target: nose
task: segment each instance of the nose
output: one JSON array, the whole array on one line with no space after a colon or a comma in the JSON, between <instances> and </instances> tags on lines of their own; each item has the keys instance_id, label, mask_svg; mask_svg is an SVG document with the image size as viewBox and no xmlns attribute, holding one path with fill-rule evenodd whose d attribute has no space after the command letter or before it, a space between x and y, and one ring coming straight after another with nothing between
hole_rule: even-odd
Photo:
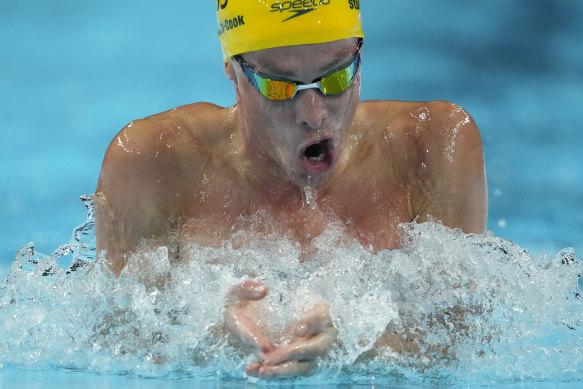
<instances>
[{"instance_id":1,"label":"nose","mask_svg":"<svg viewBox=\"0 0 583 389\"><path fill-rule=\"evenodd\" d=\"M301 128L308 131L312 130L316 130L320 128L328 116L328 110L325 103L325 96L317 89L307 89L298 92L294 99L295 100L296 124Z\"/></svg>"}]
</instances>

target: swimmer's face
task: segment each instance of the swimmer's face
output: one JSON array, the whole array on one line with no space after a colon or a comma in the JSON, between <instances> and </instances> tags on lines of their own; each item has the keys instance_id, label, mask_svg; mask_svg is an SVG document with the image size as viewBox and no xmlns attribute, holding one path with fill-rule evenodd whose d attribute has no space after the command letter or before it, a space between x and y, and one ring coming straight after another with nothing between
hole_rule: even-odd
<instances>
[{"instance_id":1,"label":"swimmer's face","mask_svg":"<svg viewBox=\"0 0 583 389\"><path fill-rule=\"evenodd\" d=\"M226 73L235 85L240 120L248 143L255 153L266 163L277 168L298 184L317 184L322 182L333 169L340 157L358 104L360 91L360 69L349 88L338 94L323 95L318 89L299 90L293 99L282 101L269 99L260 94L251 84L237 61L233 60L226 65ZM321 44L292 46L262 50L241 55L244 62L263 75L267 75L274 79L287 80L303 84L310 84L351 63L357 51L358 39L354 38Z\"/></svg>"}]
</instances>

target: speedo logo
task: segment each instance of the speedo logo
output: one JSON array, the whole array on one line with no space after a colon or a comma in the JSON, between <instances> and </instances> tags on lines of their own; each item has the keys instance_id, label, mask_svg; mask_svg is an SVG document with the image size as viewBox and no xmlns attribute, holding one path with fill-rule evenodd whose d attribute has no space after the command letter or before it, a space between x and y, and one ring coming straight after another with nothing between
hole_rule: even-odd
<instances>
[{"instance_id":1,"label":"speedo logo","mask_svg":"<svg viewBox=\"0 0 583 389\"><path fill-rule=\"evenodd\" d=\"M224 9L226 8L228 4L228 0L217 0L217 11L218 11L220 7L220 9Z\"/></svg>"},{"instance_id":2,"label":"speedo logo","mask_svg":"<svg viewBox=\"0 0 583 389\"><path fill-rule=\"evenodd\" d=\"M287 21L306 14L316 10L319 6L328 5L330 4L331 0L295 0L293 1L279 1L271 5L271 12L277 12L281 13L286 12L290 16L282 21L283 22Z\"/></svg>"}]
</instances>

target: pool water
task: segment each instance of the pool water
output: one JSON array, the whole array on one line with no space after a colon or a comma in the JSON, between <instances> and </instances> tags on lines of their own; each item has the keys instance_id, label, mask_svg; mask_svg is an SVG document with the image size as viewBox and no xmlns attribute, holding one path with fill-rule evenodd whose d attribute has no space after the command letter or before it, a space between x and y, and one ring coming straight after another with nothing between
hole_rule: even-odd
<instances>
[{"instance_id":1,"label":"pool water","mask_svg":"<svg viewBox=\"0 0 583 389\"><path fill-rule=\"evenodd\" d=\"M101 258L96 256L90 200L85 200L89 213L87 222L76 229L72 241L47 255L36 252L32 244L21 249L4 282L0 302L0 355L9 377L14 368L69 371L179 381L258 384L257 380L244 376L244 368L254 358L233 348L222 332L223 306L216 301L224 301L227 288L250 278L270 285L270 292L259 308L266 312L273 339L280 339L286 324L293 321L302 308L323 298L331 303L331 315L340 340L313 376L294 383L304 385L339 384L468 384L582 380L583 263L574 257L573 249L564 249L555 256L533 256L511 241L491 235L467 235L435 223L402 225L402 249L373 254L343 235L340 224L331 219L325 232L314 241L319 252L309 262L299 263L299 243L274 236L234 250L227 243L220 249L190 246L181 251L193 261L170 267L167 249L137 251L129 263L143 262L156 271L137 275L129 265L119 278L113 277ZM395 352L387 348L370 357L368 352L386 327L400 339L412 339L413 351Z\"/></svg>"},{"instance_id":2,"label":"pool water","mask_svg":"<svg viewBox=\"0 0 583 389\"><path fill-rule=\"evenodd\" d=\"M391 286L379 278L374 287L376 301L333 286L338 299L335 321L346 339L373 335L380 320L394 320L392 309L375 316L379 300L387 307L408 303L411 321L422 322L426 317L415 316L414 306L434 317L453 304L477 301L492 314L474 321L473 335L456 342L456 362L427 367L422 360L396 360L384 354L376 362L345 371L359 350L340 350L333 364L301 385L389 382L406 386L424 383L475 384L536 382L552 386L583 381L581 302L576 297L580 262L563 266L564 259L583 250L583 164L580 103L583 96L582 5L579 1L478 1L472 2L419 0L398 4L387 2L362 3L366 38L363 60L362 99L449 100L457 102L475 118L483 136L490 194L489 225L494 236L464 237L435 225L414 227L410 250L370 257L357 247L333 248L330 254L339 260L372 267L406 258L420 268L393 268ZM152 296L132 283L111 285L103 273L43 276L46 260L64 268L74 255L57 252L52 259L45 256L70 240L74 227L86 221L79 195L93 193L103 153L114 134L129 121L194 101L209 101L226 106L234 103L234 93L222 70L213 2L174 1L165 5L153 0L87 3L33 0L0 4L1 67L0 141L0 275L8 275L12 264L26 264L3 283L1 313L4 339L0 345L0 384L10 388L18 382L33 386L39 376L62 382L84 380L97 387L176 385L224 385L242 379L239 361L203 336L205 323L192 319L191 326L177 326L164 342L153 345L141 337L130 338L134 352L116 353L115 336L105 336L96 343L91 337L99 314L124 305L128 314L141 315L145 334L153 335L165 321L147 315L166 299L177 298L171 293ZM218 347L218 362L205 370L188 363L196 346L177 343L187 332L200 346ZM398 296L398 283L416 279L434 279L433 288L414 288L420 295ZM86 291L107 285L123 292L124 300L100 301ZM273 250L293 253L293 242L273 241L270 247L251 248L268 261ZM225 279L215 281L214 293L220 293L220 286L245 272L232 264L219 272ZM174 358L174 363L137 366L152 351ZM343 326L354 303L360 308L358 327ZM440 283L452 279L462 285L460 295L451 295ZM130 333L127 321L121 320L107 330ZM433 335L442 342L453 342L445 326ZM138 297L147 302L142 312L129 304ZM479 359L471 351L477 342L487 348ZM15 262L16 252L34 240L34 255L25 249ZM495 298L488 303L483 297L492 292L491 281L497 285ZM286 287L274 274L265 275L277 287ZM299 268L288 269L298 282L303 279ZM163 262L163 252L149 257ZM190 301L198 310L202 301ZM261 385L244 379L246 385Z\"/></svg>"}]
</instances>

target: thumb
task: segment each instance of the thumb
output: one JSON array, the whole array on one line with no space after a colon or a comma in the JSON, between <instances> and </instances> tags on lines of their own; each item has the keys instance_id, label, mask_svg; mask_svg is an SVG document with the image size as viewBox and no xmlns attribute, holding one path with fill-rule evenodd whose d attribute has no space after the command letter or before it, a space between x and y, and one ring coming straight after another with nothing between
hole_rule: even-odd
<instances>
[{"instance_id":1,"label":"thumb","mask_svg":"<svg viewBox=\"0 0 583 389\"><path fill-rule=\"evenodd\" d=\"M269 292L269 288L267 285L254 281L249 280L234 286L230 289L228 295L236 298L254 301L260 300L266 296Z\"/></svg>"}]
</instances>

